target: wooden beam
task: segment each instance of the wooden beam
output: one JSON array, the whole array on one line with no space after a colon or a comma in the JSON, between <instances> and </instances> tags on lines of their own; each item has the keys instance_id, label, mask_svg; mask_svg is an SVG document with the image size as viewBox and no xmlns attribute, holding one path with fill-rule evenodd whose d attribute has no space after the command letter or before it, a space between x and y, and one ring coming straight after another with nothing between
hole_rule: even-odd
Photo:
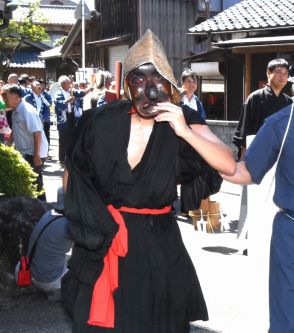
<instances>
[{"instance_id":1,"label":"wooden beam","mask_svg":"<svg viewBox=\"0 0 294 333\"><path fill-rule=\"evenodd\" d=\"M274 45L254 46L249 46L245 47L245 46L236 47L232 47L231 52L232 50L232 53L241 54L245 54L252 53L250 54L265 53L286 52L294 52L294 46L293 44L289 45L285 45L281 44L277 45L276 44Z\"/></svg>"},{"instance_id":2,"label":"wooden beam","mask_svg":"<svg viewBox=\"0 0 294 333\"><path fill-rule=\"evenodd\" d=\"M251 92L251 68L252 54L250 53L246 53L245 56L245 95L245 99L248 97Z\"/></svg>"}]
</instances>

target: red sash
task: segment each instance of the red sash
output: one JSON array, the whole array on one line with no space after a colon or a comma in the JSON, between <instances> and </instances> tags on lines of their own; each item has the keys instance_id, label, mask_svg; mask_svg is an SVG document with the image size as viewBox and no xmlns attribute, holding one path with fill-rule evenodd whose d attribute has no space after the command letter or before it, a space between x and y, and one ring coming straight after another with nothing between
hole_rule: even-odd
<instances>
[{"instance_id":1,"label":"red sash","mask_svg":"<svg viewBox=\"0 0 294 333\"><path fill-rule=\"evenodd\" d=\"M114 219L119 225L119 229L113 240L108 252L104 258L104 267L102 272L94 286L89 319L87 323L90 325L110 328L114 328L114 322L115 318L113 293L118 287L118 256L125 257L128 250L128 236L127 229L120 211L138 214L158 215L167 213L171 211L171 206L167 206L161 209L153 209L145 208L139 209L135 208L123 207L116 209L111 205L106 206Z\"/></svg>"}]
</instances>

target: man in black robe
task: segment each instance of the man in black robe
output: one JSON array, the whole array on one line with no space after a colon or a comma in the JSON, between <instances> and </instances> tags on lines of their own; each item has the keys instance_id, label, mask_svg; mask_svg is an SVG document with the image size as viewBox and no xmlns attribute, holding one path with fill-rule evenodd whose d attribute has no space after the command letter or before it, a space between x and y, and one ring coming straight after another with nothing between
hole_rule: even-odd
<instances>
[{"instance_id":1,"label":"man in black robe","mask_svg":"<svg viewBox=\"0 0 294 333\"><path fill-rule=\"evenodd\" d=\"M140 40L129 50L124 63L124 90L128 100L111 103L83 115L68 152L68 180L65 206L66 214L71 221L71 234L75 242L72 257L69 263L69 272L64 276L62 289L65 307L73 319L73 332L160 333L183 333L189 331L189 321L208 319L206 306L196 272L183 244L178 226L170 209L175 185L183 180L196 178L194 194L200 199L218 191L221 182L217 173L208 164L227 174L234 174L235 162L229 149L213 135L197 113L187 107L179 108L180 95L161 43L151 31L147 30Z\"/></svg>"},{"instance_id":2,"label":"man in black robe","mask_svg":"<svg viewBox=\"0 0 294 333\"><path fill-rule=\"evenodd\" d=\"M285 93L284 89L288 81L288 71L289 67L287 61L283 59L273 59L268 64L266 73L268 82L264 87L251 93L248 97L244 105L244 106L233 142L239 149L239 154L241 158L243 156L246 148L246 137L249 135L256 135L263 124L265 119L293 102L290 96Z\"/></svg>"},{"instance_id":3,"label":"man in black robe","mask_svg":"<svg viewBox=\"0 0 294 333\"><path fill-rule=\"evenodd\" d=\"M282 109L293 102L291 97L286 94L284 89L288 81L288 71L289 67L287 61L283 59L273 59L268 63L266 72L268 83L262 88L251 93L246 100L235 135L232 142L238 147L238 156L240 160L242 160L246 150L246 137L252 135L256 135L263 124L266 118ZM240 214L238 228L238 237L242 237L246 236L247 230L247 202L248 200L247 187L245 184L242 189Z\"/></svg>"}]
</instances>

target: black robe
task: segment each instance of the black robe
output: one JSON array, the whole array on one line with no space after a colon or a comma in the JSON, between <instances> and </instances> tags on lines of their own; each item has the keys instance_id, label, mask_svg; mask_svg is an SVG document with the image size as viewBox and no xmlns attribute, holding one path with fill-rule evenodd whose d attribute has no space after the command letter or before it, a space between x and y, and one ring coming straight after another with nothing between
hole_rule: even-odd
<instances>
[{"instance_id":1,"label":"black robe","mask_svg":"<svg viewBox=\"0 0 294 333\"><path fill-rule=\"evenodd\" d=\"M176 135L168 123L155 123L141 162L132 170L127 159L127 150L131 126L130 103L123 101L107 105L95 110L88 111L79 124L68 154L68 167L69 175L65 206L66 214L71 222L71 232L75 245L69 265L69 272L64 276L62 288L65 306L74 320L73 332L160 333L183 333L187 331L189 321L208 319L206 307L199 282L192 263L183 244L178 226L172 213L154 216L123 213L128 233L128 252L126 257L119 259L119 287L115 294L115 329L108 329L87 325L93 287L103 268L103 259L118 228L106 206L110 204L117 208L123 206L139 208L160 208L172 204L174 190L177 183L195 179L193 186L197 191L198 200L218 191L221 183L220 179L201 157L185 142ZM204 123L195 111L184 107L184 113L187 123Z\"/></svg>"}]
</instances>

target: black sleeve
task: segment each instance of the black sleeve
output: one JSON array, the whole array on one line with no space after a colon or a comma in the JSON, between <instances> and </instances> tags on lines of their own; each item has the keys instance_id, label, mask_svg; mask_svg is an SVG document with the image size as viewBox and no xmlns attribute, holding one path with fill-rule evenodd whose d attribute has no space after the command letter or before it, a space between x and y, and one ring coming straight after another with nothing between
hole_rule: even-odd
<instances>
[{"instance_id":1,"label":"black sleeve","mask_svg":"<svg viewBox=\"0 0 294 333\"><path fill-rule=\"evenodd\" d=\"M213 194L218 192L221 186L222 180L217 171L210 167L206 161L184 140L180 139L179 145L178 162L178 184L181 184L181 211L185 212L199 208L202 199L204 199ZM205 120L202 119L197 112L187 106L183 106L183 110L186 121L189 124L206 124Z\"/></svg>"},{"instance_id":2,"label":"black sleeve","mask_svg":"<svg viewBox=\"0 0 294 333\"><path fill-rule=\"evenodd\" d=\"M103 258L107 252L111 244L112 240L118 229L118 225L116 224L108 210L100 193L98 185L96 181L95 170L92 165L92 159L100 156L95 156L95 144L96 140L103 140L100 135L103 122L100 121L99 116L102 108L87 111L82 117L76 129L68 151L67 167L68 171L68 181L65 199L65 215L70 219L70 234L75 243L71 258L68 263L69 270L78 280L88 284L93 285L101 273L103 268Z\"/></svg>"},{"instance_id":3,"label":"black sleeve","mask_svg":"<svg viewBox=\"0 0 294 333\"><path fill-rule=\"evenodd\" d=\"M117 226L107 208L99 192L99 188L95 182L95 171L92 165L92 159L95 154L95 140L103 140L100 137L102 123L99 118L100 113L98 108L97 110L91 110L84 114L75 132L74 136L68 151L67 169L69 174L66 194L65 199L65 213L71 222L70 231L72 238L78 246L82 246L91 251L97 250L106 245L109 245L117 230ZM94 157L99 159L99 156Z\"/></svg>"},{"instance_id":4,"label":"black sleeve","mask_svg":"<svg viewBox=\"0 0 294 333\"><path fill-rule=\"evenodd\" d=\"M259 110L255 110L253 113L254 106L257 96L253 95L250 95L247 99L243 107L243 108L236 131L233 137L233 141L232 142L240 149L246 146L246 136L251 134L254 130L254 126L256 123L256 114Z\"/></svg>"},{"instance_id":5,"label":"black sleeve","mask_svg":"<svg viewBox=\"0 0 294 333\"><path fill-rule=\"evenodd\" d=\"M218 192L220 188L222 183L222 179L217 171L214 169L191 147L190 151L186 149L180 153L179 164L180 168L180 172L179 176L178 181L181 185L181 212L187 212L190 210L194 210L199 208L201 201L209 196Z\"/></svg>"},{"instance_id":6,"label":"black sleeve","mask_svg":"<svg viewBox=\"0 0 294 333\"><path fill-rule=\"evenodd\" d=\"M193 109L186 105L181 105L186 122L190 125L195 124L200 124L204 125L206 124L205 120L201 117L198 111L196 111Z\"/></svg>"}]
</instances>

